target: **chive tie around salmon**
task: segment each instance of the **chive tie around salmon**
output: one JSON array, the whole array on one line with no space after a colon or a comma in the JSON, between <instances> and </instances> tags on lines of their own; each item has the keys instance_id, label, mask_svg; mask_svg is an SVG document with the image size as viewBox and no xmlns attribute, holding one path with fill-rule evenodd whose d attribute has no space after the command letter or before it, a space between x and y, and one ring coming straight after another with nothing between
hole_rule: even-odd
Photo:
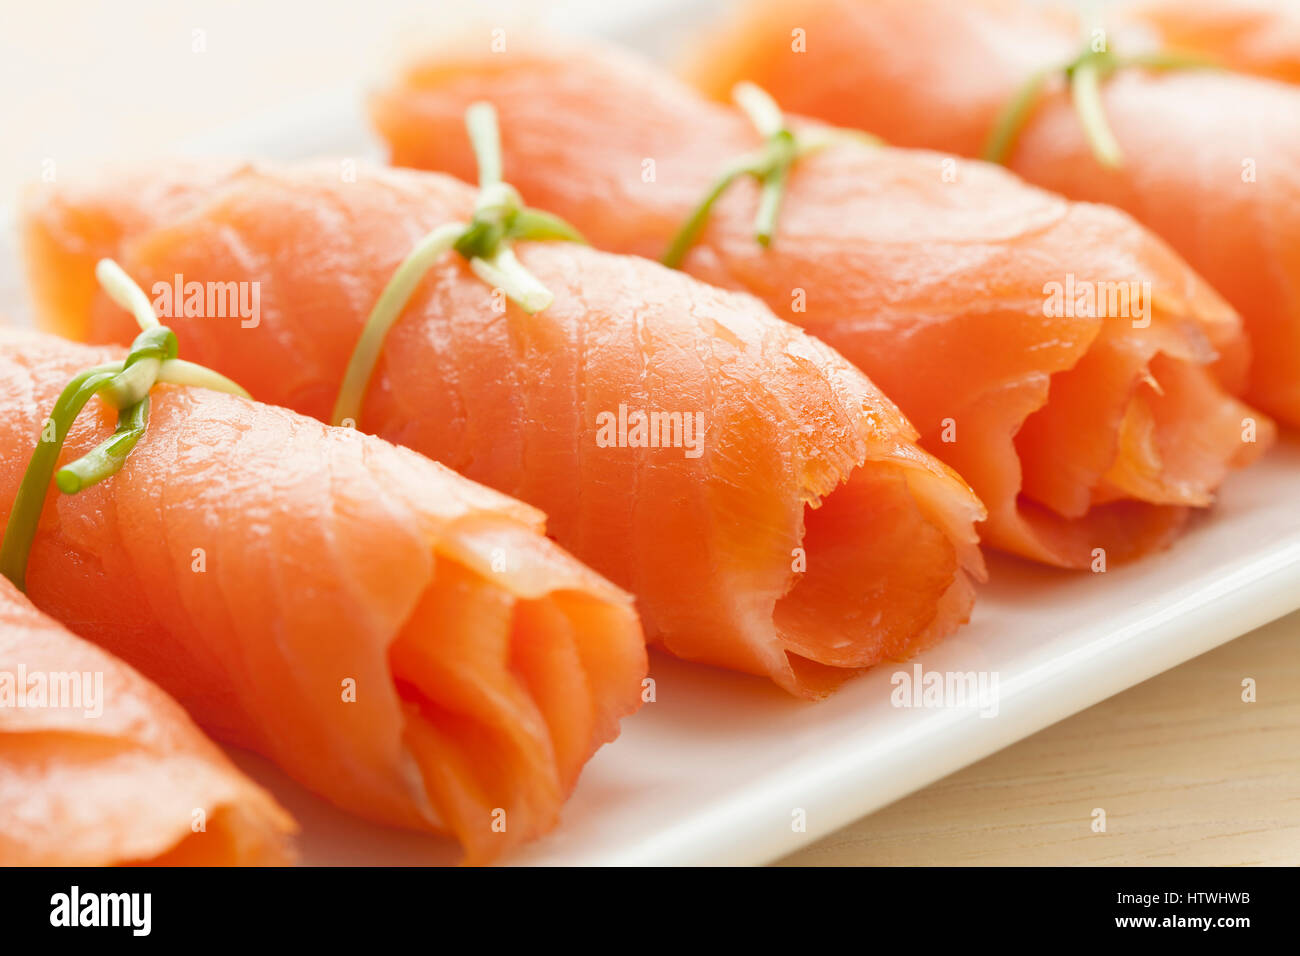
<instances>
[{"instance_id":1,"label":"chive tie around salmon","mask_svg":"<svg viewBox=\"0 0 1300 956\"><path fill-rule=\"evenodd\" d=\"M630 598L546 539L542 514L388 442L207 387L163 383L151 389L148 426L114 475L72 493L49 488L24 568L27 593L38 608L155 680L216 738L264 754L301 783L345 810L386 824L453 834L465 847L467 861L483 862L553 827L584 763L641 702L646 666L644 640ZM0 395L5 453L0 459L0 521L7 523L34 444L43 441L51 409L70 379L82 370L122 362L123 350L74 344L42 333L0 328ZM60 461L74 462L113 435L118 409L94 398L67 433Z\"/></svg>"},{"instance_id":2,"label":"chive tie around salmon","mask_svg":"<svg viewBox=\"0 0 1300 956\"><path fill-rule=\"evenodd\" d=\"M1240 313L1252 348L1244 398L1290 426L1300 425L1300 171L1300 13L1295 3L1263 3L1250 0L1184 0L1108 5L1102 19L1080 18L1073 5L1002 0L761 0L738 7L732 20L704 34L687 70L702 90L719 99L740 78L762 85L789 110L827 122L866 129L895 144L981 157L1015 101L1031 93L996 158L1025 180L1074 200L1109 204L1125 211L1163 239ZM1085 90L1056 68L1086 48L1105 66ZM790 32L797 25L807 40L803 52L791 50ZM1098 129L1110 145L1098 151Z\"/></svg>"},{"instance_id":3,"label":"chive tie around salmon","mask_svg":"<svg viewBox=\"0 0 1300 956\"><path fill-rule=\"evenodd\" d=\"M768 75L735 71L719 97L750 80L770 95L796 139L836 133L823 147L793 159L784 178L777 228L769 244L756 241L754 225L765 184L743 176L716 198L679 265L714 285L747 291L837 350L894 400L922 434L921 445L956 468L990 510L981 536L990 544L1052 565L1088 569L1142 556L1172 542L1193 510L1208 507L1228 470L1252 461L1272 441L1272 421L1236 399L1250 358L1239 315L1163 242L1118 210L1068 201L1026 185L995 165L873 144L843 132L862 126L831 114L835 130L800 117ZM474 159L454 129L467 102L492 101L501 117L503 160L522 196L571 222L595 247L658 258L670 247L723 170L764 143L746 112L704 98L633 54L589 44L550 40L516 43L497 56L465 43L418 58L372 98L372 116L398 164L468 175ZM829 67L804 78L808 84L837 82ZM1073 42L1047 58L1055 65L1078 53Z\"/></svg>"},{"instance_id":4,"label":"chive tie around salmon","mask_svg":"<svg viewBox=\"0 0 1300 956\"><path fill-rule=\"evenodd\" d=\"M532 313L483 277L460 250L423 258L411 284L403 264L440 227L472 222L482 192L448 176L370 166L321 161L289 166L174 163L40 186L30 195L23 220L33 292L45 327L96 342L129 342L130 322L93 284L93 260L111 255L147 290L257 288L261 309L256 319L181 307L166 318L185 355L239 381L256 398L329 420L366 332L383 330L363 393L348 400L358 426L546 511L549 531L560 544L635 597L648 638L683 658L766 676L794 695L820 698L866 666L915 654L967 621L982 566L974 525L984 511L961 477L916 446L913 427L870 381L835 352L746 295L726 292L647 260L604 253L559 236L511 241L517 263L551 299ZM468 180L480 171L460 110L454 131L471 156ZM404 287L397 313L377 308L397 278ZM506 162L505 183L527 171Z\"/></svg>"}]
</instances>

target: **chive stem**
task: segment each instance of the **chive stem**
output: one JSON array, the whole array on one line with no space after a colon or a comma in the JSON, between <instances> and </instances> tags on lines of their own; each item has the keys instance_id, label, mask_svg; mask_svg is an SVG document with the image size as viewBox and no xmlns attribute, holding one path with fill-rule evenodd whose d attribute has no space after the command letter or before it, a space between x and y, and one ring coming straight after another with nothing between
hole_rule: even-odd
<instances>
[{"instance_id":1,"label":"chive stem","mask_svg":"<svg viewBox=\"0 0 1300 956\"><path fill-rule=\"evenodd\" d=\"M59 470L54 477L60 491L66 494L74 494L114 475L121 469L127 457L146 432L149 416L150 400L147 394L143 399L120 414L114 434L79 459Z\"/></svg>"},{"instance_id":2,"label":"chive stem","mask_svg":"<svg viewBox=\"0 0 1300 956\"><path fill-rule=\"evenodd\" d=\"M470 105L466 111L465 118L468 134L476 160L480 189L484 190L503 182L503 168L497 114L491 103L479 101Z\"/></svg>"},{"instance_id":3,"label":"chive stem","mask_svg":"<svg viewBox=\"0 0 1300 956\"><path fill-rule=\"evenodd\" d=\"M479 191L470 223L453 223L438 227L421 239L396 269L371 310L351 356L331 416L332 424L358 424L363 401L387 336L428 271L446 253L453 250L468 262L473 273L532 315L548 307L554 297L520 262L511 248L516 240L585 242L578 231L558 217L525 206L518 192L504 180L497 113L490 103L476 102L466 110L465 122L478 167Z\"/></svg>"},{"instance_id":4,"label":"chive stem","mask_svg":"<svg viewBox=\"0 0 1300 956\"><path fill-rule=\"evenodd\" d=\"M1053 70L1040 70L1032 75L1020 88L1015 95L1002 109L986 142L981 155L984 160L997 163L1005 163L1016 140L1049 77L1057 71Z\"/></svg>"},{"instance_id":5,"label":"chive stem","mask_svg":"<svg viewBox=\"0 0 1300 956\"><path fill-rule=\"evenodd\" d=\"M746 171L742 169L734 168L726 171L717 178L701 202L697 204L672 240L661 260L663 264L671 268L678 268L706 225L714 205L736 179Z\"/></svg>"},{"instance_id":6,"label":"chive stem","mask_svg":"<svg viewBox=\"0 0 1300 956\"><path fill-rule=\"evenodd\" d=\"M878 145L879 139L854 131L818 128L797 134L788 128L778 105L770 95L752 83L742 82L733 87L733 99L765 141L761 148L726 167L713 182L703 198L691 211L661 257L661 263L678 269L703 231L715 205L731 185L741 176L752 176L759 183L759 202L754 221L755 241L765 248L773 241L791 167L797 160L838 142L853 141Z\"/></svg>"},{"instance_id":7,"label":"chive stem","mask_svg":"<svg viewBox=\"0 0 1300 956\"><path fill-rule=\"evenodd\" d=\"M1202 56L1166 51L1155 51L1157 52L1133 54L1117 58L1116 67L1128 67L1149 69L1158 71L1188 69L1216 70L1221 68L1220 64L1213 60Z\"/></svg>"},{"instance_id":8,"label":"chive stem","mask_svg":"<svg viewBox=\"0 0 1300 956\"><path fill-rule=\"evenodd\" d=\"M509 238L526 238L531 241L561 240L585 244L586 240L574 227L557 216L546 212L528 207L522 207L516 214L509 232Z\"/></svg>"},{"instance_id":9,"label":"chive stem","mask_svg":"<svg viewBox=\"0 0 1300 956\"><path fill-rule=\"evenodd\" d=\"M101 391L102 396L106 402L119 409L128 408L142 401L154 384L161 367L161 359L150 356L125 368L110 380Z\"/></svg>"},{"instance_id":10,"label":"chive stem","mask_svg":"<svg viewBox=\"0 0 1300 956\"><path fill-rule=\"evenodd\" d=\"M25 575L27 562L56 463L72 424L87 402L121 369L121 363L88 369L75 377L61 393L42 429L10 512L0 549L0 572L21 590L25 590ZM53 434L47 436L46 431L52 424Z\"/></svg>"},{"instance_id":11,"label":"chive stem","mask_svg":"<svg viewBox=\"0 0 1300 956\"><path fill-rule=\"evenodd\" d=\"M493 256L487 257L476 257L470 260L470 267L479 278L490 286L500 289L509 298L531 315L546 309L553 302L553 296L519 261L509 245L501 244Z\"/></svg>"},{"instance_id":12,"label":"chive stem","mask_svg":"<svg viewBox=\"0 0 1300 956\"><path fill-rule=\"evenodd\" d=\"M131 312L142 329L125 360L96 366L77 374L62 391L41 430L8 517L0 545L0 572L21 590L25 590L27 564L52 478L61 492L72 495L115 475L147 430L151 403L149 394L154 384L164 381L247 395L239 386L215 372L178 359L175 333L158 322L146 295L114 261L103 258L95 267L95 275L113 302ZM55 468L72 425L89 400L96 395L119 412L114 434L84 455L55 472Z\"/></svg>"},{"instance_id":13,"label":"chive stem","mask_svg":"<svg viewBox=\"0 0 1300 956\"><path fill-rule=\"evenodd\" d=\"M101 286L114 303L133 315L143 331L160 326L150 301L144 292L116 262L111 259L105 258L99 260L95 267L95 275Z\"/></svg>"},{"instance_id":14,"label":"chive stem","mask_svg":"<svg viewBox=\"0 0 1300 956\"><path fill-rule=\"evenodd\" d=\"M759 244L765 247L769 246L772 240L783 195L788 166L781 165L775 167L762 181L759 206L754 225L756 239Z\"/></svg>"},{"instance_id":15,"label":"chive stem","mask_svg":"<svg viewBox=\"0 0 1300 956\"><path fill-rule=\"evenodd\" d=\"M1071 94L1084 134L1095 157L1102 166L1109 169L1118 168L1122 163L1122 151L1109 126L1101 98L1099 68L1097 59L1083 59L1070 73Z\"/></svg>"},{"instance_id":16,"label":"chive stem","mask_svg":"<svg viewBox=\"0 0 1300 956\"><path fill-rule=\"evenodd\" d=\"M742 82L735 85L732 92L733 99L741 111L745 113L761 136L767 138L777 135L785 129L785 122L781 111L775 100L764 90L751 82Z\"/></svg>"},{"instance_id":17,"label":"chive stem","mask_svg":"<svg viewBox=\"0 0 1300 956\"><path fill-rule=\"evenodd\" d=\"M438 228L423 238L399 266L380 295L368 318L350 359L331 419L331 424L338 425L349 420L355 425L359 420L360 409L385 339L429 268L455 244L467 227L461 223L452 223Z\"/></svg>"},{"instance_id":18,"label":"chive stem","mask_svg":"<svg viewBox=\"0 0 1300 956\"><path fill-rule=\"evenodd\" d=\"M1123 163L1122 151L1107 121L1100 92L1101 81L1119 69L1134 68L1157 70L1192 69L1215 69L1218 65L1206 58L1167 52L1142 53L1120 56L1105 50L1094 50L1089 47L1069 62L1057 67L1035 71L1021 86L999 113L981 152L981 158L1005 165L1018 137L1049 79L1058 75L1064 75L1088 145L1099 163L1110 170Z\"/></svg>"},{"instance_id":19,"label":"chive stem","mask_svg":"<svg viewBox=\"0 0 1300 956\"><path fill-rule=\"evenodd\" d=\"M156 382L177 385L203 388L212 391L234 394L250 400L252 396L243 388L231 380L209 368L176 358L162 361Z\"/></svg>"}]
</instances>

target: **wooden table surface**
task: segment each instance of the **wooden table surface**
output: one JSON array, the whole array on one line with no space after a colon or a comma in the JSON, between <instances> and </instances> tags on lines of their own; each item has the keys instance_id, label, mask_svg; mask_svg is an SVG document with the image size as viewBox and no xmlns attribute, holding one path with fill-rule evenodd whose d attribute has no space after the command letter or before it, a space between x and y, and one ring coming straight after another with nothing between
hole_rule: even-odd
<instances>
[{"instance_id":1,"label":"wooden table surface","mask_svg":"<svg viewBox=\"0 0 1300 956\"><path fill-rule=\"evenodd\" d=\"M1293 614L1203 655L1036 734L863 819L783 861L792 865L1219 865L1300 865L1300 614ZM1255 680L1255 703L1242 701L1244 678ZM1105 812L1105 832L1093 831L1093 814L1098 807Z\"/></svg>"},{"instance_id":2,"label":"wooden table surface","mask_svg":"<svg viewBox=\"0 0 1300 956\"><path fill-rule=\"evenodd\" d=\"M1267 626L1081 713L865 818L784 861L796 865L916 864L1300 864L1300 617L1299 613ZM9 202L20 183L39 177L44 165L165 151L184 139L355 80L361 86L391 60L397 37L424 30L446 12L437 3L403 0L389 3L241 2L237 0L41 0L0 0L0 124L6 149L0 151L0 204ZM605 5L590 0L560 5L570 17ZM1257 681L1257 702L1243 703L1241 681L1248 676ZM1092 832L1093 810L1106 812L1106 833Z\"/></svg>"}]
</instances>

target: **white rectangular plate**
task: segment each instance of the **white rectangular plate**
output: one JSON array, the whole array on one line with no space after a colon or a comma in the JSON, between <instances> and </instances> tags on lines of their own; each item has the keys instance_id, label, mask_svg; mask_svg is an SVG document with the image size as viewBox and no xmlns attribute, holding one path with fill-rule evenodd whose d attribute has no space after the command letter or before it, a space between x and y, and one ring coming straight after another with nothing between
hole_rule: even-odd
<instances>
[{"instance_id":1,"label":"white rectangular plate","mask_svg":"<svg viewBox=\"0 0 1300 956\"><path fill-rule=\"evenodd\" d=\"M1230 478L1214 511L1197 519L1171 551L1101 574L1058 572L995 556L971 624L932 652L904 665L883 665L822 703L796 702L764 681L652 656L658 699L625 723L621 738L590 762L556 832L507 859L515 864L751 864L774 860L918 788L1145 679L1300 607L1300 442L1289 438L1254 468ZM302 860L309 864L421 864L454 862L457 851L445 840L374 826L348 817L302 790L260 758L234 751L235 759L277 794L302 825ZM360 114L359 91L351 89L189 145L189 150L290 159L322 154L358 157L381 155ZM973 708L911 709L891 705L891 675L919 663L928 671L996 673L999 690L995 717ZM11 235L0 240L0 314L24 315ZM800 832L793 825L800 810L807 824Z\"/></svg>"},{"instance_id":2,"label":"white rectangular plate","mask_svg":"<svg viewBox=\"0 0 1300 956\"><path fill-rule=\"evenodd\" d=\"M652 655L658 698L624 723L623 735L590 762L556 832L509 858L516 864L753 864L774 860L920 787L1156 674L1300 607L1300 443L1292 438L1250 470L1231 477L1212 513L1197 520L1172 550L1102 574L1060 572L994 556L971 624L936 649L902 665L882 665L821 703L798 702L760 680ZM455 856L444 842L353 821L298 789L258 758L237 758L279 795L304 826L304 863L444 863ZM996 716L981 716L980 710L902 708L891 705L891 676L920 663L926 670L997 673ZM804 810L806 832L793 828L795 811Z\"/></svg>"}]
</instances>

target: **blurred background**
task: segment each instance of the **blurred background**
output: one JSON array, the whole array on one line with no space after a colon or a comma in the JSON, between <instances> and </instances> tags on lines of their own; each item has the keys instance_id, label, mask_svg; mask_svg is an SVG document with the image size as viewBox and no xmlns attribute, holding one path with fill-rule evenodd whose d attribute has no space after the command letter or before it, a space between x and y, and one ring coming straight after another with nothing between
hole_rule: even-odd
<instances>
[{"instance_id":1,"label":"blurred background","mask_svg":"<svg viewBox=\"0 0 1300 956\"><path fill-rule=\"evenodd\" d=\"M73 161L83 157L123 157L201 143L216 129L297 105L308 111L334 98L353 97L403 52L405 43L446 32L448 23L531 22L554 29L590 32L634 43L645 52L667 51L674 37L664 23L683 22L682 11L703 14L721 5L715 0L372 0L365 2L297 0L0 0L0 122L6 148L0 152L0 185L6 187L39 175L44 160Z\"/></svg>"}]
</instances>

